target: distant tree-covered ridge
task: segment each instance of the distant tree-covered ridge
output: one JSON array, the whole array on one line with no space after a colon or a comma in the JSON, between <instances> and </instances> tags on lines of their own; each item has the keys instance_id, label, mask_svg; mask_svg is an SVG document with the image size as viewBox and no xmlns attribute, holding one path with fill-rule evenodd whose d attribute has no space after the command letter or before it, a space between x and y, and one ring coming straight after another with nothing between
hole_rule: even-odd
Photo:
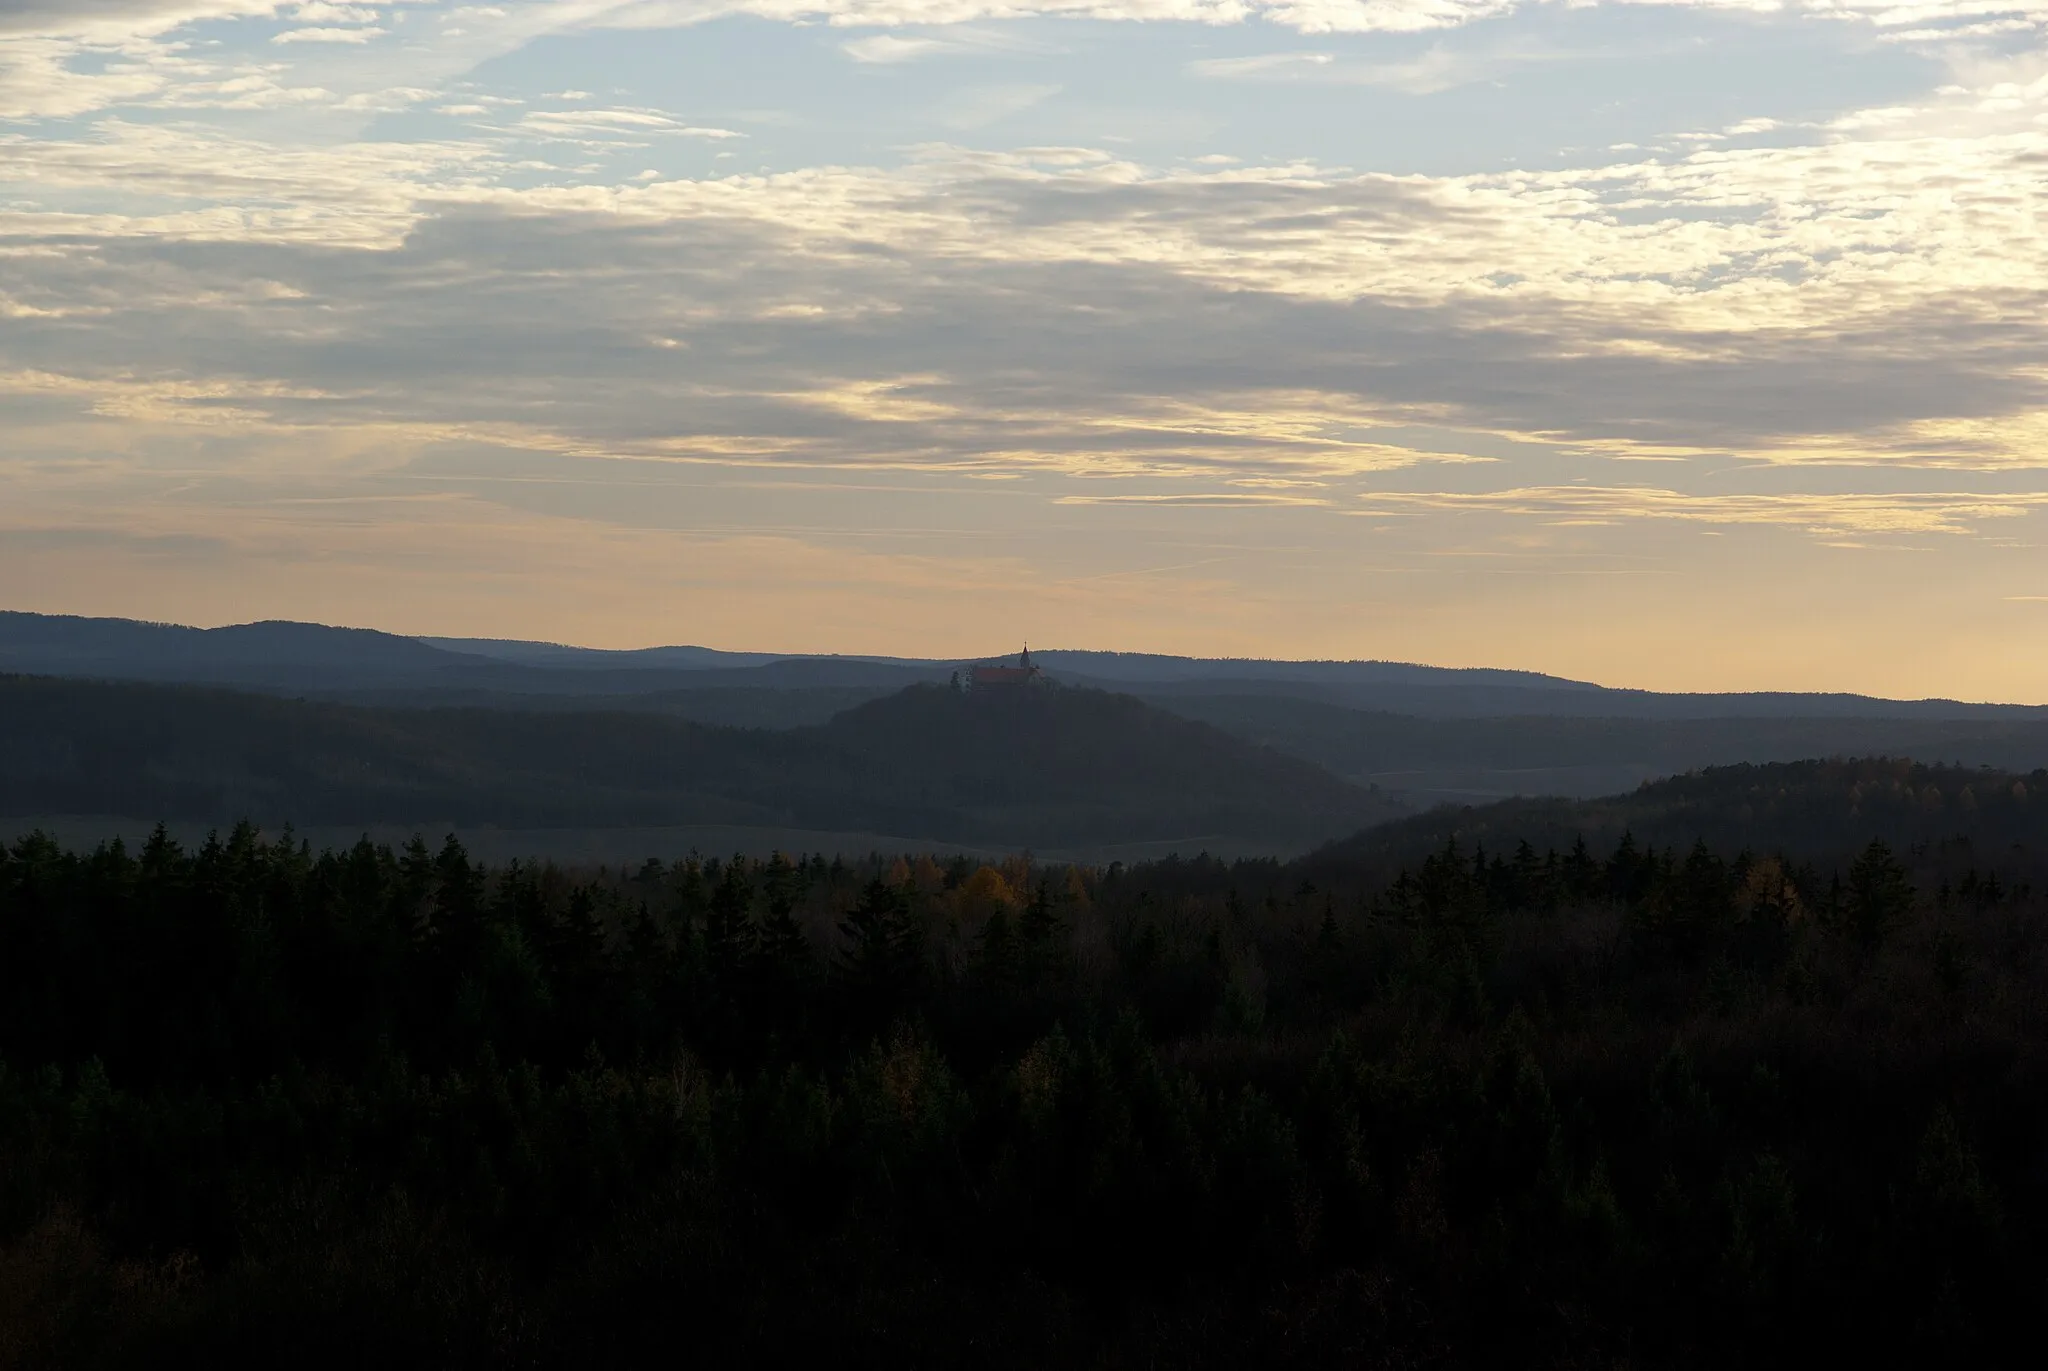
<instances>
[{"instance_id":1,"label":"distant tree-covered ridge","mask_svg":"<svg viewBox=\"0 0 2048 1371\"><path fill-rule=\"evenodd\" d=\"M370 709L192 687L0 676L0 814L118 814L229 822L241 814L304 824L445 823L515 827L730 824L885 832L926 839L1037 847L1162 839L1268 838L1309 845L1401 811L1394 804L1313 766L1116 694L1071 688L1003 699L920 685L848 710L823 726L777 731L719 728L644 713Z\"/></svg>"},{"instance_id":2,"label":"distant tree-covered ridge","mask_svg":"<svg viewBox=\"0 0 2048 1371\"><path fill-rule=\"evenodd\" d=\"M1682 845L1699 838L1724 851L1779 849L1826 861L1844 860L1876 834L1902 849L1938 843L1962 844L1996 861L2033 861L2048 833L2048 770L2017 774L1979 767L1939 766L1882 756L1713 767L1649 783L1625 794L1597 800L1517 799L1479 806L1448 806L1362 831L1311 857L1308 865L1383 872L1450 839L1489 847L1525 840L1541 845L1567 845L1578 837L1609 844L1629 832L1640 841Z\"/></svg>"},{"instance_id":3,"label":"distant tree-covered ridge","mask_svg":"<svg viewBox=\"0 0 2048 1371\"><path fill-rule=\"evenodd\" d=\"M612 697L628 708L683 709L673 696L696 691L890 691L918 682L944 682L960 660L720 651L691 645L611 651L511 640L418 638L310 623L272 621L211 628L0 610L0 672L214 685L374 697L388 704L454 692L487 698L533 696ZM1139 653L1050 650L1034 655L1059 681L1164 700L1197 696L1196 717L1243 716L1246 707L1279 701L1283 714L1252 709L1283 735L1300 731L1283 713L1287 702L1438 720L1543 716L1596 720L1871 719L2048 721L2048 707L1939 700L1888 700L1844 694L1772 693L1675 694L1612 688L1528 671L1439 667L1393 662L1189 658ZM1352 727L1339 724L1330 740L1341 747Z\"/></svg>"},{"instance_id":4,"label":"distant tree-covered ridge","mask_svg":"<svg viewBox=\"0 0 2048 1371\"><path fill-rule=\"evenodd\" d=\"M1513 774L1631 763L1662 776L1709 766L1770 763L1829 756L1893 756L1933 763L1959 762L2025 772L2048 764L2048 717L2016 710L2006 717L1952 717L1800 714L1798 700L1787 700L1783 716L1657 717L1520 716L1480 718L1420 718L1271 695L1184 695L1147 697L1164 707L1295 755L1310 756L1342 776L1435 769L1469 768Z\"/></svg>"},{"instance_id":5,"label":"distant tree-covered ridge","mask_svg":"<svg viewBox=\"0 0 2048 1371\"><path fill-rule=\"evenodd\" d=\"M32 1367L242 1360L309 1365L616 1365L684 1355L703 1363L949 1366L1598 1366L2018 1364L2047 1289L2048 917L2033 780L1998 776L1996 834L1884 841L1905 804L1961 806L1940 772L1820 765L1684 779L1630 811L1657 823L1552 842L1429 831L1384 873L1374 853L1293 863L1194 860L1101 868L902 857L653 860L627 871L477 866L456 840L319 853L244 826L192 851L168 841L69 852L34 834L0 853L0 1363ZM1835 860L1757 829L1739 848L1662 834L1768 792L1788 826L1853 805L1866 831Z\"/></svg>"}]
</instances>

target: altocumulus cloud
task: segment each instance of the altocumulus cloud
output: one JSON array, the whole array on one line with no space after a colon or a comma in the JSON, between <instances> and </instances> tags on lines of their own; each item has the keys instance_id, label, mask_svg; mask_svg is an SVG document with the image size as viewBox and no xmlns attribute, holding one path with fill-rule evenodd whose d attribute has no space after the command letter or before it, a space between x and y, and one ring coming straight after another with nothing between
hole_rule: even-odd
<instances>
[{"instance_id":1,"label":"altocumulus cloud","mask_svg":"<svg viewBox=\"0 0 2048 1371\"><path fill-rule=\"evenodd\" d=\"M365 418L515 423L536 404L506 405L508 392L550 395L546 427L587 446L676 453L762 425L796 452L838 460L1132 462L1163 443L1168 465L1346 464L1340 430L1378 416L1534 437L1622 457L1729 453L1773 461L1871 461L1985 467L2039 463L2048 344L2037 307L2048 270L2026 227L2039 207L2034 141L2001 112L1976 131L1964 96L1927 132L1540 174L1445 178L1328 175L1310 167L1173 173L1087 153L1046 158L941 150L902 170L824 168L773 176L516 190L490 181L491 148L457 142L270 151L149 127L114 126L77 143L9 138L7 157L45 185L139 189L184 206L137 215L12 212L0 218L20 256L7 291L22 319L2 344L9 369L147 378L165 369L310 382L346 367L370 393ZM1272 393L1265 431L1190 434L1146 420L1160 401ZM906 420L794 396L917 375L945 412ZM1329 412L1318 433L1297 423L1302 393ZM708 132L646 115L653 127L701 137ZM1938 198L1897 192L1939 178Z\"/></svg>"},{"instance_id":2,"label":"altocumulus cloud","mask_svg":"<svg viewBox=\"0 0 2048 1371\"><path fill-rule=\"evenodd\" d=\"M1082 83L1059 80L1063 46L1091 20L1224 35L1235 45L1173 67L1208 94L1254 80L1434 101L1537 64L1504 28L1530 7L1505 0L748 0L744 3L269 4L254 0L39 0L0 11L0 391L14 448L0 469L21 510L66 480L114 502L166 471L259 472L275 498L415 500L400 484L434 453L498 454L508 484L528 458L577 466L593 484L695 468L766 477L1000 479L1063 518L1354 520L1489 517L1543 530L1686 524L1822 538L2012 539L2038 524L2048 452L2048 257L2039 251L2048 95L2041 3L1667 5L1893 37L1920 53L1925 88L1801 114L1736 111L1669 132L1680 152L1623 149L1429 175L1215 153L1195 135L1173 155L1094 135ZM491 85L490 60L537 42L624 43L665 28L727 42L718 19L777 19L841 69L915 93L922 138L794 164L772 152L826 113L610 87L580 70L531 89ZM1812 490L1727 489L1759 468L1794 469ZM1852 488L1870 470L1916 490ZM149 522L148 537L209 536Z\"/></svg>"},{"instance_id":3,"label":"altocumulus cloud","mask_svg":"<svg viewBox=\"0 0 2048 1371\"><path fill-rule=\"evenodd\" d=\"M1566 525L1625 520L1673 520L1712 525L1756 525L1792 528L1827 537L1849 534L1971 534L1985 521L2017 519L2048 505L2048 493L2034 492L1998 494L1956 492L1700 495L1651 486L1522 488L1473 494L1442 493L1420 494L1380 493L1365 497L1368 515L1417 510L1481 510L1527 515Z\"/></svg>"}]
</instances>

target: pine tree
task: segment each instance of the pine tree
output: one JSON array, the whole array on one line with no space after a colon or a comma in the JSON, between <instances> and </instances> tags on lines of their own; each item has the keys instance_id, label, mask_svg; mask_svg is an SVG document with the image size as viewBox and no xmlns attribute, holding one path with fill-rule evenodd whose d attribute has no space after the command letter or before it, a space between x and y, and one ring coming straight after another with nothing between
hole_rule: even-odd
<instances>
[{"instance_id":1,"label":"pine tree","mask_svg":"<svg viewBox=\"0 0 2048 1371\"><path fill-rule=\"evenodd\" d=\"M1014 991L1018 968L1018 941L1009 914L999 907L989 915L979 935L976 951L975 972L984 987L999 998L1005 997Z\"/></svg>"},{"instance_id":2,"label":"pine tree","mask_svg":"<svg viewBox=\"0 0 2048 1371\"><path fill-rule=\"evenodd\" d=\"M724 866L723 874L710 897L703 937L706 967L718 992L729 997L739 992L741 979L750 962L757 939L757 929L751 915L753 892L745 858L736 856Z\"/></svg>"},{"instance_id":3,"label":"pine tree","mask_svg":"<svg viewBox=\"0 0 2048 1371\"><path fill-rule=\"evenodd\" d=\"M607 937L598 915L596 898L588 886L579 886L572 894L567 908L560 917L552 921L547 931L545 951L550 968L558 977L571 982L587 981L597 975L605 957Z\"/></svg>"},{"instance_id":4,"label":"pine tree","mask_svg":"<svg viewBox=\"0 0 2048 1371\"><path fill-rule=\"evenodd\" d=\"M1063 930L1063 924L1054 906L1048 882L1041 879L1019 922L1019 932L1025 945L1035 951L1050 947Z\"/></svg>"},{"instance_id":5,"label":"pine tree","mask_svg":"<svg viewBox=\"0 0 2048 1371\"><path fill-rule=\"evenodd\" d=\"M1851 932L1864 943L1873 945L1881 941L1888 928L1912 908L1914 891L1908 874L1885 842L1873 840L1851 867L1846 892L1846 911Z\"/></svg>"},{"instance_id":6,"label":"pine tree","mask_svg":"<svg viewBox=\"0 0 2048 1371\"><path fill-rule=\"evenodd\" d=\"M838 926L847 943L839 964L840 978L856 1006L894 1007L913 991L922 951L902 892L877 876L864 890L861 900Z\"/></svg>"},{"instance_id":7,"label":"pine tree","mask_svg":"<svg viewBox=\"0 0 2048 1371\"><path fill-rule=\"evenodd\" d=\"M776 1019L778 1032L794 1032L801 1018L816 971L816 958L810 939L793 914L805 869L788 864L778 853L773 856L764 878L767 906L754 950L755 978L763 993L763 1002Z\"/></svg>"}]
</instances>

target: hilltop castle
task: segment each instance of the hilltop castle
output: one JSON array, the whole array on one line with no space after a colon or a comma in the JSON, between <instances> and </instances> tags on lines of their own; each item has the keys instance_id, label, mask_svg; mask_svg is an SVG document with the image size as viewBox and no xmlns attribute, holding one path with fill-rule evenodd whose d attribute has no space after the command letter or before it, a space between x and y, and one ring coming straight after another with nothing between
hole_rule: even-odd
<instances>
[{"instance_id":1,"label":"hilltop castle","mask_svg":"<svg viewBox=\"0 0 2048 1371\"><path fill-rule=\"evenodd\" d=\"M1032 663L1027 644L1013 665L1007 661L991 664L977 664L971 667L965 686L972 691L998 690L1003 691L1045 686L1050 683L1040 667Z\"/></svg>"}]
</instances>

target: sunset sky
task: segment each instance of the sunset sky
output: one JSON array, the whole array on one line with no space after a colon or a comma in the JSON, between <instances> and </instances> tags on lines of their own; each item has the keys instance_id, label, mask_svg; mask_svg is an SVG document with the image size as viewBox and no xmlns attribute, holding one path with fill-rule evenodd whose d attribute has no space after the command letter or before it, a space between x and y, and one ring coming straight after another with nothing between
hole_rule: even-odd
<instances>
[{"instance_id":1,"label":"sunset sky","mask_svg":"<svg viewBox=\"0 0 2048 1371\"><path fill-rule=\"evenodd\" d=\"M0 0L0 607L210 623L290 617L422 633L940 656L1039 646L1508 666L1664 689L1825 689L2048 702L2048 2L1559 4L1488 0L507 0L488 5L175 0Z\"/></svg>"}]
</instances>

